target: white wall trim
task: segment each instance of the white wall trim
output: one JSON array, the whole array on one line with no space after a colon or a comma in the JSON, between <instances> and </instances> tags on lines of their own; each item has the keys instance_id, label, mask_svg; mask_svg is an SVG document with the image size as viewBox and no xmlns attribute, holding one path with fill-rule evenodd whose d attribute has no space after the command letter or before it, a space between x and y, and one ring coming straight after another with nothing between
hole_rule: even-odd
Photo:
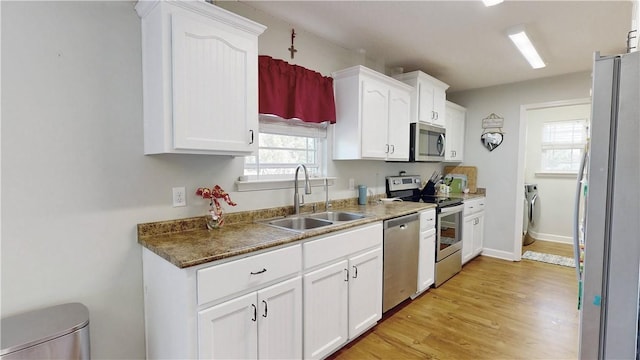
<instances>
[{"instance_id":1,"label":"white wall trim","mask_svg":"<svg viewBox=\"0 0 640 360\"><path fill-rule=\"evenodd\" d=\"M237 192L250 191L284 189L294 189L294 179L269 179L267 180L258 180L236 181ZM324 187L325 176L320 178L310 178L309 181L312 187ZM299 188L304 190L304 176L300 176L298 180ZM337 178L333 177L327 177L328 183L329 186L333 186Z\"/></svg>"},{"instance_id":2,"label":"white wall trim","mask_svg":"<svg viewBox=\"0 0 640 360\"><path fill-rule=\"evenodd\" d=\"M520 261L521 259L521 254L519 253L516 254L500 250L498 250L483 248L481 255L504 260L513 261Z\"/></svg>"},{"instance_id":3,"label":"white wall trim","mask_svg":"<svg viewBox=\"0 0 640 360\"><path fill-rule=\"evenodd\" d=\"M560 243L573 244L573 238L569 236L567 236L545 233L540 233L533 231L529 230L530 236L537 240L539 240Z\"/></svg>"}]
</instances>

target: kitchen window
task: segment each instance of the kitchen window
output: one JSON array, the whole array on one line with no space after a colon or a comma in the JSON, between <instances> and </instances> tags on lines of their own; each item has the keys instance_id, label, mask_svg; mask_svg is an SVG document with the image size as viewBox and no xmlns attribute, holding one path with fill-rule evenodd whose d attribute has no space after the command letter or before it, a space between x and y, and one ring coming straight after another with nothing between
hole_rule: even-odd
<instances>
[{"instance_id":1,"label":"kitchen window","mask_svg":"<svg viewBox=\"0 0 640 360\"><path fill-rule=\"evenodd\" d=\"M588 138L588 123L586 119L578 119L574 120L552 121L543 123L542 136L541 172L548 173L577 173L581 159L581 156Z\"/></svg>"},{"instance_id":2,"label":"kitchen window","mask_svg":"<svg viewBox=\"0 0 640 360\"><path fill-rule=\"evenodd\" d=\"M298 120L281 120L274 117L261 115L258 140L259 146L258 154L251 156L245 156L244 173L248 180L282 179L287 180L293 179L296 167L300 164L304 164L307 168L310 177L321 177L325 174L326 156L327 123L316 124L303 122Z\"/></svg>"}]
</instances>

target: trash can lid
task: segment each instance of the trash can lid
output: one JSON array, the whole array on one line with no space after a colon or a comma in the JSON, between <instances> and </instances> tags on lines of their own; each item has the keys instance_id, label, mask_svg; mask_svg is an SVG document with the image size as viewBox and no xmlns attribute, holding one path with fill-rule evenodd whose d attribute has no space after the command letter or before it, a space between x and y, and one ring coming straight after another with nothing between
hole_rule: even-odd
<instances>
[{"instance_id":1,"label":"trash can lid","mask_svg":"<svg viewBox=\"0 0 640 360\"><path fill-rule=\"evenodd\" d=\"M1 319L0 325L2 334L0 355L4 355L33 346L70 333L86 326L89 322L89 312L86 306L80 303L67 303L11 316Z\"/></svg>"}]
</instances>

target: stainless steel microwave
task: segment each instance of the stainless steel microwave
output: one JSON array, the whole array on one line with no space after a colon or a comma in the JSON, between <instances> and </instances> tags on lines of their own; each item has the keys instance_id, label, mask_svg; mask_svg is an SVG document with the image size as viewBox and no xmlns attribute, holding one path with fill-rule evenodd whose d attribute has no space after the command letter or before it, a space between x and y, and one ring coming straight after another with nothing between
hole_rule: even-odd
<instances>
[{"instance_id":1,"label":"stainless steel microwave","mask_svg":"<svg viewBox=\"0 0 640 360\"><path fill-rule=\"evenodd\" d=\"M439 162L444 161L446 135L445 137L445 129L440 127L430 125L422 123L410 123L410 152L409 161L414 162Z\"/></svg>"}]
</instances>

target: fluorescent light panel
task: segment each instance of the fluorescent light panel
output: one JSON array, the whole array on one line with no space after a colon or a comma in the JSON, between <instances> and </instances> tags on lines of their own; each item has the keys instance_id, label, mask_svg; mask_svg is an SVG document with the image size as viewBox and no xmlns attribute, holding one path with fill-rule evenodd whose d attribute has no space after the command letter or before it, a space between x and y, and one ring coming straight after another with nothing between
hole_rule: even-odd
<instances>
[{"instance_id":1,"label":"fluorescent light panel","mask_svg":"<svg viewBox=\"0 0 640 360\"><path fill-rule=\"evenodd\" d=\"M542 59L526 34L524 30L520 30L516 32L510 32L508 35L515 45L532 67L532 68L537 69L545 67L546 65Z\"/></svg>"},{"instance_id":2,"label":"fluorescent light panel","mask_svg":"<svg viewBox=\"0 0 640 360\"><path fill-rule=\"evenodd\" d=\"M482 0L485 6L488 7L496 5L503 2L505 0Z\"/></svg>"}]
</instances>

